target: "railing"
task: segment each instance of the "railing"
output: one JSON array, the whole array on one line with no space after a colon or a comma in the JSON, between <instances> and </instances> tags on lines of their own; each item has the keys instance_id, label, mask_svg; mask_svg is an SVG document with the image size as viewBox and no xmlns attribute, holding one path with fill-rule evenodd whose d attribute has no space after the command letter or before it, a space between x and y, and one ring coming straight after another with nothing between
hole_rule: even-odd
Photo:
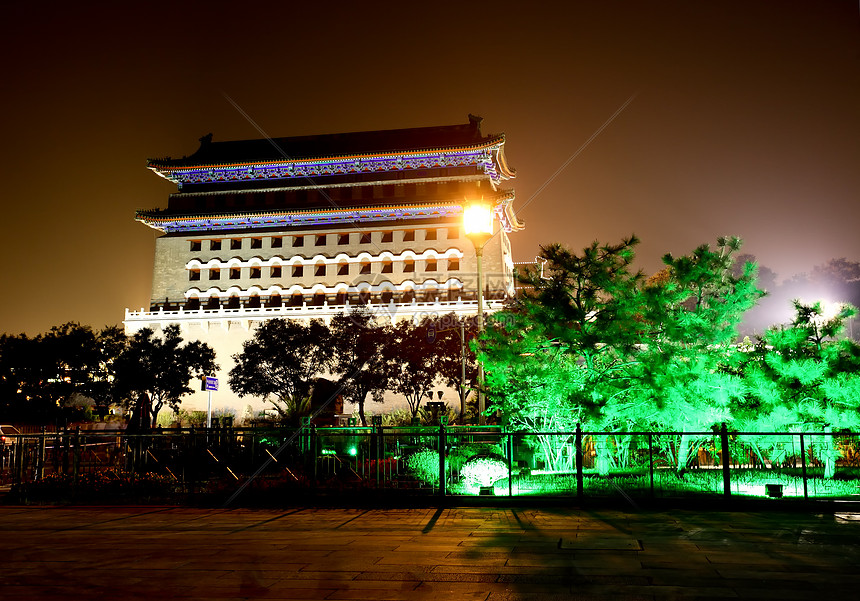
<instances>
[{"instance_id":1,"label":"railing","mask_svg":"<svg viewBox=\"0 0 860 601\"><path fill-rule=\"evenodd\" d=\"M8 436L0 451L0 481L36 490L41 484L58 481L73 485L90 482L94 476L117 482L155 474L175 492L260 495L262 491L287 491L291 494L336 494L345 491L375 491L384 495L463 496L479 495L596 498L620 497L629 498L748 497L860 500L860 432L739 433L726 431L682 432L508 432L497 426L419 426L399 427L375 425L370 427L168 429L133 435L121 430L86 431L70 430Z\"/></svg>"},{"instance_id":2,"label":"railing","mask_svg":"<svg viewBox=\"0 0 860 601\"><path fill-rule=\"evenodd\" d=\"M282 317L287 318L329 317L349 312L352 307L364 307L375 315L392 316L397 314L418 315L425 314L475 313L478 305L477 300L465 300L460 299L453 301L439 301L399 303L370 303L361 305L335 304L312 305L269 307L250 307L206 309L205 308L168 310L161 308L157 311L135 311L125 310L125 322L195 320L265 319ZM504 300L484 300L485 311L494 312L504 308Z\"/></svg>"}]
</instances>

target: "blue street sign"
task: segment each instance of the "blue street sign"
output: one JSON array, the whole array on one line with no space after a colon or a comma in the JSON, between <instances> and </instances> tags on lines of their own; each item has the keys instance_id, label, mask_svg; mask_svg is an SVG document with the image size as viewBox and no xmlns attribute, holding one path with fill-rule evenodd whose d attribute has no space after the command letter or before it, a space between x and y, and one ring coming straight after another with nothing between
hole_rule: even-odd
<instances>
[{"instance_id":1,"label":"blue street sign","mask_svg":"<svg viewBox=\"0 0 860 601\"><path fill-rule=\"evenodd\" d=\"M205 390L209 390L216 391L218 390L218 379L214 377L205 377Z\"/></svg>"}]
</instances>

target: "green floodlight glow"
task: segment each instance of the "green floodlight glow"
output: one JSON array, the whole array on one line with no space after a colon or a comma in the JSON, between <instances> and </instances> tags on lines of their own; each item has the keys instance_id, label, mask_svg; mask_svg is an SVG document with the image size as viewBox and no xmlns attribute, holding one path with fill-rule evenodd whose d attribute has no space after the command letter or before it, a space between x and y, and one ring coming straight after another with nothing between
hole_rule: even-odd
<instances>
[{"instance_id":1,"label":"green floodlight glow","mask_svg":"<svg viewBox=\"0 0 860 601\"><path fill-rule=\"evenodd\" d=\"M463 487L466 494L479 494L482 488L494 487L495 483L507 478L508 474L507 466L500 460L494 458L484 457L477 457L468 461L463 467L460 472Z\"/></svg>"},{"instance_id":2,"label":"green floodlight glow","mask_svg":"<svg viewBox=\"0 0 860 601\"><path fill-rule=\"evenodd\" d=\"M356 447L353 446L348 449L348 454L351 456L355 456L357 455L357 451Z\"/></svg>"},{"instance_id":3,"label":"green floodlight glow","mask_svg":"<svg viewBox=\"0 0 860 601\"><path fill-rule=\"evenodd\" d=\"M322 449L321 451L321 455L336 455L336 451L332 449Z\"/></svg>"}]
</instances>

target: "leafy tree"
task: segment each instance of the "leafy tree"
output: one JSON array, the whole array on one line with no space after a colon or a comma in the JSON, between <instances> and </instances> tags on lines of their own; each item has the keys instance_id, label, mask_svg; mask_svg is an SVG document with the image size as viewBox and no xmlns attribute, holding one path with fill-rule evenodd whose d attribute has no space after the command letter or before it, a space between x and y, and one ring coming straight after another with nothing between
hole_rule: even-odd
<instances>
[{"instance_id":1,"label":"leafy tree","mask_svg":"<svg viewBox=\"0 0 860 601\"><path fill-rule=\"evenodd\" d=\"M519 279L532 292L527 292L522 307L542 339L555 342L580 359L588 371L611 370L618 365L612 360L597 361L603 356L630 353L641 340L640 329L637 325L640 310L639 285L644 279L642 273L633 271L634 250L639 241L634 235L615 245L604 245L594 242L579 255L557 244L542 247L540 256L545 262L541 269L531 268L518 275Z\"/></svg>"},{"instance_id":2,"label":"leafy tree","mask_svg":"<svg viewBox=\"0 0 860 601\"><path fill-rule=\"evenodd\" d=\"M260 397L271 403L283 419L289 418L292 407L300 407L308 402L316 377L324 372L332 363L333 350L329 329L321 320L315 319L306 324L297 320L273 319L263 323L255 330L252 338L244 343L242 352L233 356L236 364L229 374L229 387L242 398L247 395Z\"/></svg>"},{"instance_id":3,"label":"leafy tree","mask_svg":"<svg viewBox=\"0 0 860 601\"><path fill-rule=\"evenodd\" d=\"M729 404L743 391L739 378L724 364L742 315L762 294L755 288L755 265L747 265L739 276L732 275L732 254L741 246L738 238L719 239L716 251L705 244L684 257L665 256L666 269L648 280L631 268L637 238L631 237L616 245L591 244L579 256L557 245L542 248L543 265L519 275L522 282L531 289L516 308L494 315L483 345L495 404L490 410L500 409L513 423L532 431L547 431L580 421L588 426L620 432L644 427L686 432L705 429L728 417ZM625 454L628 438L596 440L598 469L604 471ZM685 468L693 439L684 435L675 445L679 470Z\"/></svg>"},{"instance_id":4,"label":"leafy tree","mask_svg":"<svg viewBox=\"0 0 860 601\"><path fill-rule=\"evenodd\" d=\"M619 403L619 398L631 391L631 368L643 342L647 341L647 328L642 319L644 297L641 291L642 274L631 269L638 238L632 236L615 245L591 244L578 255L556 244L541 248L542 265L517 274L527 291L516 306L492 316L482 346L491 394L490 411L500 410L512 425L534 432L571 431L579 421L598 426L621 415L607 411L607 406ZM570 441L556 436L540 436L538 440L551 467L570 456Z\"/></svg>"},{"instance_id":5,"label":"leafy tree","mask_svg":"<svg viewBox=\"0 0 860 601\"><path fill-rule=\"evenodd\" d=\"M668 271L668 280L647 288L645 321L651 325L651 339L638 358L644 391L650 392L650 405L645 412L654 426L664 430L683 432L676 448L676 464L679 471L686 468L696 438L687 432L704 431L721 422L731 420L731 405L745 394L742 379L731 366L740 325L744 315L763 294L756 286L756 264L746 263L740 272L735 269L733 255L742 245L739 238L719 238L715 250L708 245L701 245L688 255L677 257L667 254L663 259Z\"/></svg>"},{"instance_id":6,"label":"leafy tree","mask_svg":"<svg viewBox=\"0 0 860 601\"><path fill-rule=\"evenodd\" d=\"M573 437L569 434L574 431L577 425L587 419L583 407L576 399L584 393L586 373L571 355L564 352L558 347L534 348L530 351L529 360L512 362L508 369L488 369L488 385L496 402L490 408L500 410L504 420L514 428L536 433L552 433L538 435L528 441L538 447L549 469L559 471L573 469Z\"/></svg>"},{"instance_id":7,"label":"leafy tree","mask_svg":"<svg viewBox=\"0 0 860 601\"><path fill-rule=\"evenodd\" d=\"M48 421L71 417L70 411L77 410L71 401L73 397L91 399L104 413L113 399L113 363L125 344L125 336L119 328L108 327L99 332L88 326L70 322L53 328L45 334L30 339L25 335L0 337L0 367L2 386L2 402L6 407L5 415L18 415L17 419Z\"/></svg>"},{"instance_id":8,"label":"leafy tree","mask_svg":"<svg viewBox=\"0 0 860 601\"><path fill-rule=\"evenodd\" d=\"M95 331L91 327L71 322L53 328L40 339L40 345L51 363L57 375L50 384L51 394L58 404L63 405L75 394L91 399L101 413L106 414L109 406L114 401L114 363L121 354L127 343L127 337L121 329L115 326L107 327L100 331Z\"/></svg>"},{"instance_id":9,"label":"leafy tree","mask_svg":"<svg viewBox=\"0 0 860 601\"><path fill-rule=\"evenodd\" d=\"M47 356L40 351L40 338L30 338L24 334L0 336L0 398L2 398L2 413L8 419L42 421L53 421L58 413L58 408L48 389L48 383L56 374Z\"/></svg>"},{"instance_id":10,"label":"leafy tree","mask_svg":"<svg viewBox=\"0 0 860 601\"><path fill-rule=\"evenodd\" d=\"M471 343L476 340L477 332L477 327L475 318L462 319L451 313L440 317L427 320L427 326L432 330L427 332L433 339L434 349L440 376L446 385L457 390L461 407L465 407L470 393L477 380L477 366L475 353ZM462 413L459 419L464 420L466 416Z\"/></svg>"},{"instance_id":11,"label":"leafy tree","mask_svg":"<svg viewBox=\"0 0 860 601\"><path fill-rule=\"evenodd\" d=\"M133 407L139 414L146 417L146 423L141 425L148 428L156 425L159 411L166 405L177 413L182 396L193 392L190 383L217 370L214 351L206 344L199 341L183 342L178 324L164 327L160 336L147 327L132 335L127 346L115 362L116 391L126 404Z\"/></svg>"},{"instance_id":12,"label":"leafy tree","mask_svg":"<svg viewBox=\"0 0 860 601\"><path fill-rule=\"evenodd\" d=\"M115 384L116 362L128 344L129 338L120 327L109 326L98 332L95 340L96 350L91 357L93 361L87 370L87 375L80 385L80 393L92 399L100 412L106 413L110 404L114 402L116 397Z\"/></svg>"},{"instance_id":13,"label":"leafy tree","mask_svg":"<svg viewBox=\"0 0 860 601\"><path fill-rule=\"evenodd\" d=\"M332 356L331 372L339 376L339 387L343 392L344 398L357 406L362 425L367 425L364 409L368 394L376 402L382 402L384 393L388 386L388 374L386 369L384 349L391 341L391 327L377 324L374 315L365 308L359 308L347 314L341 313L333 318L330 325Z\"/></svg>"},{"instance_id":14,"label":"leafy tree","mask_svg":"<svg viewBox=\"0 0 860 601\"><path fill-rule=\"evenodd\" d=\"M850 339L842 337L845 321L855 316L857 309L845 304L834 314L828 315L821 303L805 304L795 300L795 318L789 326L771 329L749 357L743 368L749 393L745 404L737 410L739 419L747 429L763 431L783 431L817 429L827 432L843 429L856 429L860 424L860 347ZM815 443L825 464L825 477L832 477L835 473L838 451L831 436L821 436ZM773 461L785 458L781 447L771 444L768 450Z\"/></svg>"},{"instance_id":15,"label":"leafy tree","mask_svg":"<svg viewBox=\"0 0 860 601\"><path fill-rule=\"evenodd\" d=\"M413 419L417 416L422 399L427 396L440 373L438 357L434 344L435 332L428 320L416 325L406 319L391 327L391 343L384 347L384 376L389 380L389 390L402 394L406 399Z\"/></svg>"}]
</instances>

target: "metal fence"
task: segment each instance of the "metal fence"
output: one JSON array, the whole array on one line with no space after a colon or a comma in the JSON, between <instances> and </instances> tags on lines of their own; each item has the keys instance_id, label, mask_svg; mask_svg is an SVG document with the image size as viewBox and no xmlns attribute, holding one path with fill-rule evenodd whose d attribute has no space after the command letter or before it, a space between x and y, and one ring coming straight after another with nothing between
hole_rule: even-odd
<instances>
[{"instance_id":1,"label":"metal fence","mask_svg":"<svg viewBox=\"0 0 860 601\"><path fill-rule=\"evenodd\" d=\"M663 498L752 496L813 499L860 499L860 432L739 433L725 430L696 432L511 432L497 426L376 426L367 427L233 428L155 430L141 435L118 430L68 430L7 436L0 450L0 483L29 485L53 481L87 484L95 475L115 483L155 474L180 493L286 491L299 494L328 494L349 491L377 491L392 495L470 496L475 495L515 496Z\"/></svg>"}]
</instances>

